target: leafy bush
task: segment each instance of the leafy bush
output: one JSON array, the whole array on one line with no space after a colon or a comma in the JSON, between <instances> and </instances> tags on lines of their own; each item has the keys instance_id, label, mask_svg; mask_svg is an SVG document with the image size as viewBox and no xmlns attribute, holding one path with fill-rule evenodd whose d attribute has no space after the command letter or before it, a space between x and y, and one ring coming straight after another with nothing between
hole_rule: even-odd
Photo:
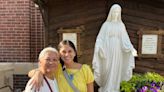
<instances>
[{"instance_id":1,"label":"leafy bush","mask_svg":"<svg viewBox=\"0 0 164 92\"><path fill-rule=\"evenodd\" d=\"M130 80L128 81L123 81L121 82L121 86L120 88L121 92L164 92L164 77L156 73L151 73L149 72L143 75L138 74L134 74Z\"/></svg>"}]
</instances>

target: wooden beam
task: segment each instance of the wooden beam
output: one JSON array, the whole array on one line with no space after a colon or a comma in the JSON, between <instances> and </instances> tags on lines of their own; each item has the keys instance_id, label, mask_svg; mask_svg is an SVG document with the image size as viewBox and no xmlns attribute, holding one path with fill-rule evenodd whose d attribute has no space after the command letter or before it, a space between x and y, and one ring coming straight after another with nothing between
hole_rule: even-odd
<instances>
[{"instance_id":1,"label":"wooden beam","mask_svg":"<svg viewBox=\"0 0 164 92\"><path fill-rule=\"evenodd\" d=\"M41 13L43 20L45 28L46 29L48 29L48 7L47 6L48 0L31 0L40 7L39 8L39 9Z\"/></svg>"}]
</instances>

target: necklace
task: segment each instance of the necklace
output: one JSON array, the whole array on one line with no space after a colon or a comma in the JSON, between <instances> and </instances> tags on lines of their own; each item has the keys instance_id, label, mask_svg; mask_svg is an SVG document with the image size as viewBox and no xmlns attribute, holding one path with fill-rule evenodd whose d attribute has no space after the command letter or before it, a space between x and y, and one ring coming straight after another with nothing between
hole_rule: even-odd
<instances>
[{"instance_id":1,"label":"necklace","mask_svg":"<svg viewBox=\"0 0 164 92\"><path fill-rule=\"evenodd\" d=\"M71 69L67 68L66 70L66 66L63 66L63 70L65 70L67 74L69 79L72 81L73 81L74 77L76 74L76 73L80 71L82 66L79 66L79 69Z\"/></svg>"},{"instance_id":2,"label":"necklace","mask_svg":"<svg viewBox=\"0 0 164 92\"><path fill-rule=\"evenodd\" d=\"M69 70L67 69L66 71L68 74L69 79L72 81L73 81L74 77L79 71L80 70Z\"/></svg>"},{"instance_id":3,"label":"necklace","mask_svg":"<svg viewBox=\"0 0 164 92\"><path fill-rule=\"evenodd\" d=\"M70 74L68 75L70 80L73 81L74 77L74 75L72 74Z\"/></svg>"}]
</instances>

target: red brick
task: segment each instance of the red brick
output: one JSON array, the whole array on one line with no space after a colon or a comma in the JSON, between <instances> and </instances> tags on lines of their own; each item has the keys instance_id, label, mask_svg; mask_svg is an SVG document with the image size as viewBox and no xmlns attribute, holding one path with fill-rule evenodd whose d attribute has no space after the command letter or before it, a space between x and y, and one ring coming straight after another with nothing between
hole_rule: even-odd
<instances>
[{"instance_id":1,"label":"red brick","mask_svg":"<svg viewBox=\"0 0 164 92\"><path fill-rule=\"evenodd\" d=\"M40 18L42 18L40 13L39 10L34 7L34 3L29 0L0 0L0 43L1 46L0 47L1 51L0 52L1 57L0 58L0 62L4 61L9 62L27 62L34 61L38 60L35 58L37 57L39 52L38 49L42 49L43 47L44 35L42 19ZM33 53L29 53L32 52L33 50Z\"/></svg>"}]
</instances>

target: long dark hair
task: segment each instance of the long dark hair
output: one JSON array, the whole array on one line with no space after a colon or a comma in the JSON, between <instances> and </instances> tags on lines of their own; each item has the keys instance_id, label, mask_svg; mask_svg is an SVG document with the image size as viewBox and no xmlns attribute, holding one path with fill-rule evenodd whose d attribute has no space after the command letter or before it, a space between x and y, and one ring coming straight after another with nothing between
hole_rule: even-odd
<instances>
[{"instance_id":1,"label":"long dark hair","mask_svg":"<svg viewBox=\"0 0 164 92\"><path fill-rule=\"evenodd\" d=\"M60 50L61 49L63 45L68 45L72 48L73 48L74 51L76 55L75 56L73 60L74 62L78 62L77 51L75 47L75 46L72 41L68 40L64 40L60 42L58 46L59 52ZM60 62L62 65L63 66L64 65L64 61L60 58Z\"/></svg>"}]
</instances>

